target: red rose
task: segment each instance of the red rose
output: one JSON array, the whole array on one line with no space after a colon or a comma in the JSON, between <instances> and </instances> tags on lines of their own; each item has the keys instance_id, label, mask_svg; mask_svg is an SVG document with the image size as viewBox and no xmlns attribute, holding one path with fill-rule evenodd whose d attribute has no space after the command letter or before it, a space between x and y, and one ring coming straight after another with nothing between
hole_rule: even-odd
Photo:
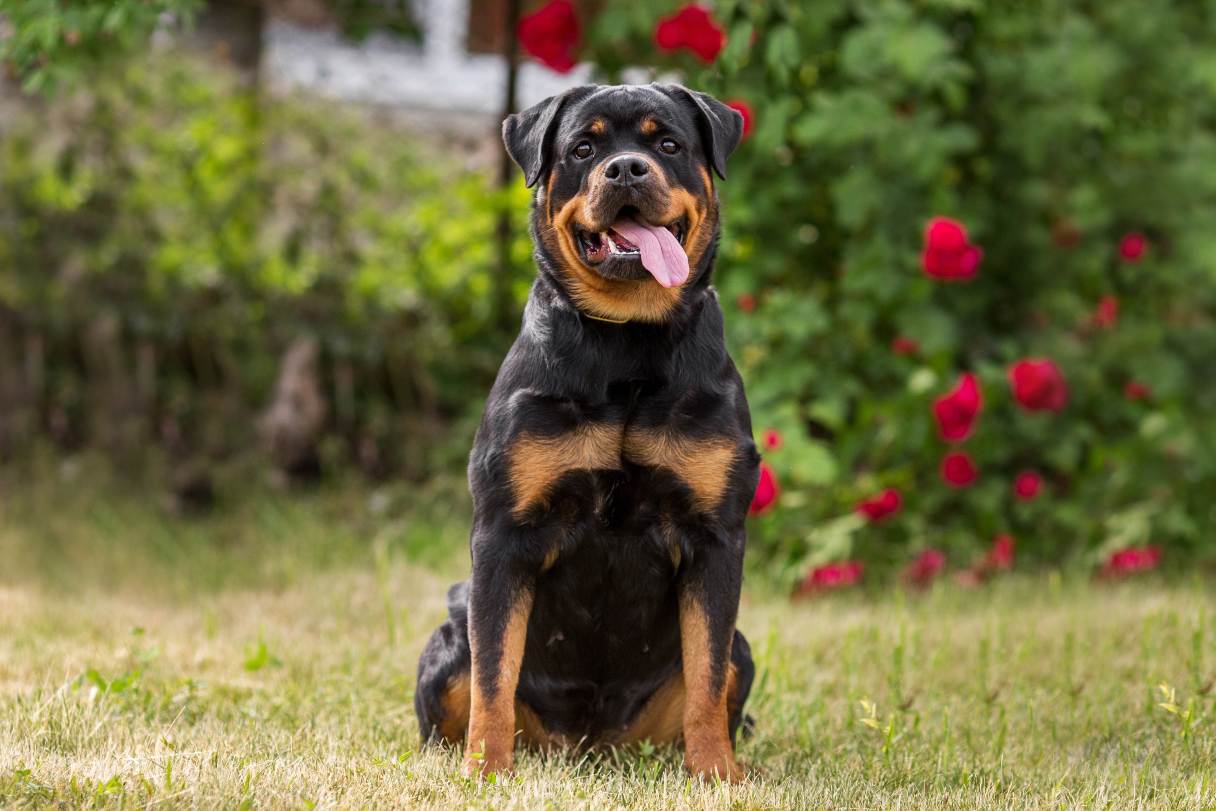
<instances>
[{"instance_id":1,"label":"red rose","mask_svg":"<svg viewBox=\"0 0 1216 811\"><path fill-rule=\"evenodd\" d=\"M767 428L762 435L762 443L765 450L774 451L781 447L783 440L781 435L775 428Z\"/></svg>"},{"instance_id":2,"label":"red rose","mask_svg":"<svg viewBox=\"0 0 1216 811\"><path fill-rule=\"evenodd\" d=\"M879 522L899 511L902 504L902 498L899 490L890 488L880 493L859 503L855 509L862 514L871 522Z\"/></svg>"},{"instance_id":3,"label":"red rose","mask_svg":"<svg viewBox=\"0 0 1216 811\"><path fill-rule=\"evenodd\" d=\"M737 99L726 102L727 106L737 111L742 115L743 123L742 138L749 136L752 130L753 122L753 112L751 107L747 102Z\"/></svg>"},{"instance_id":4,"label":"red rose","mask_svg":"<svg viewBox=\"0 0 1216 811\"><path fill-rule=\"evenodd\" d=\"M982 397L974 374L966 373L961 375L954 389L939 397L933 404L933 411L942 439L951 442L964 440L971 432L982 406Z\"/></svg>"},{"instance_id":5,"label":"red rose","mask_svg":"<svg viewBox=\"0 0 1216 811\"><path fill-rule=\"evenodd\" d=\"M1110 555L1102 568L1101 573L1106 576L1119 577L1149 570L1156 568L1161 558L1162 550L1155 546L1125 548L1115 552Z\"/></svg>"},{"instance_id":6,"label":"red rose","mask_svg":"<svg viewBox=\"0 0 1216 811\"><path fill-rule=\"evenodd\" d=\"M979 586L995 573L1011 569L1014 562L1015 542L1012 536L1005 532L994 537L992 545L984 556L976 561L972 566L956 573L954 579L959 585L969 588L975 588Z\"/></svg>"},{"instance_id":7,"label":"red rose","mask_svg":"<svg viewBox=\"0 0 1216 811\"><path fill-rule=\"evenodd\" d=\"M1130 232L1123 236L1119 244L1119 252L1121 257L1128 262L1136 262L1140 260L1144 254L1148 245L1148 241L1144 234L1137 232Z\"/></svg>"},{"instance_id":8,"label":"red rose","mask_svg":"<svg viewBox=\"0 0 1216 811\"><path fill-rule=\"evenodd\" d=\"M804 596L810 596L815 594L856 585L861 579L864 573L864 564L859 561L842 561L823 565L811 570L800 583L795 592L795 597Z\"/></svg>"},{"instance_id":9,"label":"red rose","mask_svg":"<svg viewBox=\"0 0 1216 811\"><path fill-rule=\"evenodd\" d=\"M1040 491L1042 483L1042 479L1038 473L1033 471L1025 471L1017 475L1014 486L1014 491L1017 498L1023 501L1030 501L1037 497Z\"/></svg>"},{"instance_id":10,"label":"red rose","mask_svg":"<svg viewBox=\"0 0 1216 811\"><path fill-rule=\"evenodd\" d=\"M942 280L965 280L974 277L983 254L979 247L969 243L967 233L962 223L948 218L938 217L931 220L926 228L924 251L922 255L922 268L928 276Z\"/></svg>"},{"instance_id":11,"label":"red rose","mask_svg":"<svg viewBox=\"0 0 1216 811\"><path fill-rule=\"evenodd\" d=\"M902 579L909 584L923 588L928 586L944 567L946 558L943 553L935 549L926 549L918 558L907 565L902 574Z\"/></svg>"},{"instance_id":12,"label":"red rose","mask_svg":"<svg viewBox=\"0 0 1216 811\"><path fill-rule=\"evenodd\" d=\"M750 313L756 309L757 302L755 296L749 293L742 293L737 297L736 302L737 307L743 312Z\"/></svg>"},{"instance_id":13,"label":"red rose","mask_svg":"<svg viewBox=\"0 0 1216 811\"><path fill-rule=\"evenodd\" d=\"M659 21L654 32L655 43L662 51L673 52L685 47L691 50L705 63L712 63L725 45L726 35L707 8L697 4L689 4Z\"/></svg>"},{"instance_id":14,"label":"red rose","mask_svg":"<svg viewBox=\"0 0 1216 811\"><path fill-rule=\"evenodd\" d=\"M896 336L891 343L891 348L894 353L898 355L913 355L919 351L919 343L914 339L904 336Z\"/></svg>"},{"instance_id":15,"label":"red rose","mask_svg":"<svg viewBox=\"0 0 1216 811\"><path fill-rule=\"evenodd\" d=\"M1124 387L1124 394L1125 398L1131 401L1136 401L1146 399L1150 396L1151 392L1150 388L1146 384L1133 380L1129 380Z\"/></svg>"},{"instance_id":16,"label":"red rose","mask_svg":"<svg viewBox=\"0 0 1216 811\"><path fill-rule=\"evenodd\" d=\"M1006 570L1011 569L1014 561L1015 542L1012 536L1008 534L1000 534L994 538L992 546L984 562L985 567L991 570Z\"/></svg>"},{"instance_id":17,"label":"red rose","mask_svg":"<svg viewBox=\"0 0 1216 811\"><path fill-rule=\"evenodd\" d=\"M1114 327L1117 321L1119 308L1119 301L1115 296L1107 295L1101 298L1090 320L1094 326L1100 328L1110 328Z\"/></svg>"},{"instance_id":18,"label":"red rose","mask_svg":"<svg viewBox=\"0 0 1216 811\"><path fill-rule=\"evenodd\" d=\"M519 42L529 54L556 72L567 73L577 64L573 54L581 39L581 28L572 3L568 0L550 0L552 1L520 19L517 28Z\"/></svg>"},{"instance_id":19,"label":"red rose","mask_svg":"<svg viewBox=\"0 0 1216 811\"><path fill-rule=\"evenodd\" d=\"M779 487L774 470L766 462L760 462L760 473L753 499L749 507L749 514L758 515L768 511L775 503L779 495Z\"/></svg>"},{"instance_id":20,"label":"red rose","mask_svg":"<svg viewBox=\"0 0 1216 811\"><path fill-rule=\"evenodd\" d=\"M1015 363L1008 372L1015 399L1025 409L1031 411L1059 411L1066 405L1068 394L1065 382L1057 366L1050 359L1027 359Z\"/></svg>"},{"instance_id":21,"label":"red rose","mask_svg":"<svg viewBox=\"0 0 1216 811\"><path fill-rule=\"evenodd\" d=\"M941 474L944 481L952 487L963 488L971 485L978 476L978 470L972 458L966 452L956 451L946 454L942 461L941 468Z\"/></svg>"}]
</instances>

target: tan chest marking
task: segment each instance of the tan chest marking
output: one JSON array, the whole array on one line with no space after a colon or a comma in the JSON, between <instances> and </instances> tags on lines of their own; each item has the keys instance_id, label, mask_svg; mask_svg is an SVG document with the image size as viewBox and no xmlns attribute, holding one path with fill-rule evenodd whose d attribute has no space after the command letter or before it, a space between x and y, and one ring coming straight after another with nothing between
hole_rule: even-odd
<instances>
[{"instance_id":1,"label":"tan chest marking","mask_svg":"<svg viewBox=\"0 0 1216 811\"><path fill-rule=\"evenodd\" d=\"M733 440L723 437L701 439L689 437L664 428L640 429L628 430L624 438L624 454L627 459L643 466L664 468L680 478L693 494L695 506L703 512L711 512L718 506L728 483L738 445Z\"/></svg>"},{"instance_id":2,"label":"tan chest marking","mask_svg":"<svg viewBox=\"0 0 1216 811\"><path fill-rule=\"evenodd\" d=\"M577 470L611 470L620 468L623 436L623 425L589 423L565 434L551 437L540 437L525 433L515 440L509 455L509 476L514 498L513 512L518 518L534 505L544 503L552 486L566 473Z\"/></svg>"}]
</instances>

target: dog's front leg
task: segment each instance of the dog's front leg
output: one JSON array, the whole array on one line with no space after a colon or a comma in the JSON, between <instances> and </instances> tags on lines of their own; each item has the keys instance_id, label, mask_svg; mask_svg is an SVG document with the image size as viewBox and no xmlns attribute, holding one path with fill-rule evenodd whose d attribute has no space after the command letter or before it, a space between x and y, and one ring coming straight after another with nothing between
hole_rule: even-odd
<instances>
[{"instance_id":1,"label":"dog's front leg","mask_svg":"<svg viewBox=\"0 0 1216 811\"><path fill-rule=\"evenodd\" d=\"M473 563L469 597L469 638L472 668L469 725L463 770L466 775L487 775L512 769L516 728L515 701L532 602L535 571L521 560L519 539L506 527L495 527L484 531L474 530L472 545Z\"/></svg>"},{"instance_id":2,"label":"dog's front leg","mask_svg":"<svg viewBox=\"0 0 1216 811\"><path fill-rule=\"evenodd\" d=\"M742 582L743 532L733 533L711 533L693 547L692 558L680 580L680 621L685 699L683 726L685 765L692 773L731 782L740 782L747 774L736 762L729 733L728 682L730 655Z\"/></svg>"}]
</instances>

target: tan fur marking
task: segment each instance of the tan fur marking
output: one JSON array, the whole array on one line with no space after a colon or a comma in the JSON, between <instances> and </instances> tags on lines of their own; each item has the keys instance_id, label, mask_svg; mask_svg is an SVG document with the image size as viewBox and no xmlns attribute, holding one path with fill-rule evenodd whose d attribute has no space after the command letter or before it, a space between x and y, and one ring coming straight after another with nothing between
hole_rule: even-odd
<instances>
[{"instance_id":1,"label":"tan fur marking","mask_svg":"<svg viewBox=\"0 0 1216 811\"><path fill-rule=\"evenodd\" d=\"M685 690L683 729L686 768L695 774L710 778L716 777L726 782L740 782L747 775L735 760L729 737L728 684L724 683L719 691L712 690L712 664L709 654L709 639L708 620L699 604L693 599L683 598L680 607L681 641Z\"/></svg>"},{"instance_id":2,"label":"tan fur marking","mask_svg":"<svg viewBox=\"0 0 1216 811\"><path fill-rule=\"evenodd\" d=\"M678 569L682 560L682 549L678 529L667 516L663 516L660 521L660 530L668 549L669 554L673 567Z\"/></svg>"},{"instance_id":3,"label":"tan fur marking","mask_svg":"<svg viewBox=\"0 0 1216 811\"><path fill-rule=\"evenodd\" d=\"M444 708L445 715L438 732L447 743L456 744L464 741L469 726L471 691L469 673L463 673L452 678L441 700ZM526 746L541 748L563 743L563 739L548 732L534 711L527 704L515 699L515 737Z\"/></svg>"},{"instance_id":4,"label":"tan fur marking","mask_svg":"<svg viewBox=\"0 0 1216 811\"><path fill-rule=\"evenodd\" d=\"M602 119L598 119L593 120L589 127L589 131L593 134L597 135L601 135L606 132L607 126L606 122Z\"/></svg>"},{"instance_id":5,"label":"tan fur marking","mask_svg":"<svg viewBox=\"0 0 1216 811\"><path fill-rule=\"evenodd\" d=\"M539 717L531 707L517 699L515 704L517 737L522 744L531 748L543 749L564 746L570 743L562 736L553 734L548 731Z\"/></svg>"},{"instance_id":6,"label":"tan fur marking","mask_svg":"<svg viewBox=\"0 0 1216 811\"><path fill-rule=\"evenodd\" d=\"M513 511L516 516L521 516L533 505L544 502L552 485L568 472L575 470L607 470L620 468L623 426L603 423L588 423L571 432L553 437L541 437L525 434L516 439L511 448L509 476L515 500Z\"/></svg>"},{"instance_id":7,"label":"tan fur marking","mask_svg":"<svg viewBox=\"0 0 1216 811\"><path fill-rule=\"evenodd\" d=\"M558 558L560 549L556 542L547 553L545 558L542 563L541 568L542 573L550 570L555 564Z\"/></svg>"},{"instance_id":8,"label":"tan fur marking","mask_svg":"<svg viewBox=\"0 0 1216 811\"><path fill-rule=\"evenodd\" d=\"M665 321L680 299L681 288L665 288L652 280L624 280L606 279L583 263L573 238L572 227L575 223L585 226L589 219L585 214L587 195L581 194L569 199L554 215L550 203L546 207L550 222L540 229L540 239L559 262L571 294L579 308L593 315L608 319L641 321L654 323ZM688 245L694 245L691 228ZM682 211L671 216L673 220L683 215ZM693 212L689 212L689 222L694 222ZM702 244L696 258L705 252ZM690 260L695 266L694 255L690 253ZM689 198L682 198L685 205Z\"/></svg>"},{"instance_id":9,"label":"tan fur marking","mask_svg":"<svg viewBox=\"0 0 1216 811\"><path fill-rule=\"evenodd\" d=\"M683 675L679 672L661 685L626 727L607 741L612 745L626 745L647 741L658 745L677 742L682 735L685 698L685 685Z\"/></svg>"},{"instance_id":10,"label":"tan fur marking","mask_svg":"<svg viewBox=\"0 0 1216 811\"><path fill-rule=\"evenodd\" d=\"M728 718L740 710L741 706L740 696L738 694L738 669L733 662L728 665L726 680L726 689Z\"/></svg>"},{"instance_id":11,"label":"tan fur marking","mask_svg":"<svg viewBox=\"0 0 1216 811\"><path fill-rule=\"evenodd\" d=\"M669 221L685 216L687 220L687 235L684 242L685 250L689 257L690 267L695 268L704 255L710 244L717 219L716 207L706 205L705 201L687 190L677 188L671 190L671 202L665 218ZM706 188L712 195L712 186L707 184Z\"/></svg>"},{"instance_id":12,"label":"tan fur marking","mask_svg":"<svg viewBox=\"0 0 1216 811\"><path fill-rule=\"evenodd\" d=\"M550 203L546 206L549 216L548 226L541 229L540 238L559 262L565 273L570 292L581 310L602 318L651 322L663 322L680 300L681 288L664 288L652 280L620 280L606 279L583 263L573 237L572 228L575 224L590 229L586 208L587 200L595 197L597 185L606 181L601 171L591 178L589 192L572 197L554 214ZM670 204L663 218L669 222L684 217L688 223L685 247L691 267L695 268L708 250L717 218L717 209L714 203L712 179L701 169L706 199L685 189L673 188L669 190ZM652 162L652 171L661 174L659 167Z\"/></svg>"},{"instance_id":13,"label":"tan fur marking","mask_svg":"<svg viewBox=\"0 0 1216 811\"><path fill-rule=\"evenodd\" d=\"M443 720L438 726L438 731L445 741L454 744L463 740L468 727L470 699L470 679L466 672L450 678L441 700L444 712Z\"/></svg>"},{"instance_id":14,"label":"tan fur marking","mask_svg":"<svg viewBox=\"0 0 1216 811\"><path fill-rule=\"evenodd\" d=\"M727 486L736 451L736 442L726 438L694 439L665 428L652 429L630 429L624 439L624 454L627 459L646 466L665 468L679 477L693 493L695 506L703 512L712 512L718 505Z\"/></svg>"},{"instance_id":15,"label":"tan fur marking","mask_svg":"<svg viewBox=\"0 0 1216 811\"><path fill-rule=\"evenodd\" d=\"M627 726L618 733L607 737L606 745L621 746L647 741L659 745L678 742L683 738L683 722L686 694L684 674L680 672L661 685ZM739 698L737 691L738 675L736 666L731 662L728 669L726 690L729 724L729 714L739 710Z\"/></svg>"},{"instance_id":16,"label":"tan fur marking","mask_svg":"<svg viewBox=\"0 0 1216 811\"><path fill-rule=\"evenodd\" d=\"M476 625L470 622L472 661L472 688L470 692L469 727L467 737L464 770L466 774L486 774L508 770L512 767L516 721L516 694L532 600L531 594L525 591L514 606L503 633L501 658L498 669L498 682L492 695L486 695L485 685L479 684L478 652L481 647L473 636Z\"/></svg>"},{"instance_id":17,"label":"tan fur marking","mask_svg":"<svg viewBox=\"0 0 1216 811\"><path fill-rule=\"evenodd\" d=\"M640 123L640 132L645 135L650 135L654 133L658 130L658 123L653 117L647 117Z\"/></svg>"}]
</instances>

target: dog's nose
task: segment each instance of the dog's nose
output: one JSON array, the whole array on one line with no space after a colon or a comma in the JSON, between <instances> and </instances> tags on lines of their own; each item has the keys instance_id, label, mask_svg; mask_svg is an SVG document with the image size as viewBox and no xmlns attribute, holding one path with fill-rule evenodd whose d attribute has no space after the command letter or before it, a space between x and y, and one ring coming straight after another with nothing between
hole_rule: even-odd
<instances>
[{"instance_id":1,"label":"dog's nose","mask_svg":"<svg viewBox=\"0 0 1216 811\"><path fill-rule=\"evenodd\" d=\"M606 178L616 185L627 186L640 181L649 173L649 164L640 157L635 155L623 155L612 159L605 165L604 172Z\"/></svg>"}]
</instances>

